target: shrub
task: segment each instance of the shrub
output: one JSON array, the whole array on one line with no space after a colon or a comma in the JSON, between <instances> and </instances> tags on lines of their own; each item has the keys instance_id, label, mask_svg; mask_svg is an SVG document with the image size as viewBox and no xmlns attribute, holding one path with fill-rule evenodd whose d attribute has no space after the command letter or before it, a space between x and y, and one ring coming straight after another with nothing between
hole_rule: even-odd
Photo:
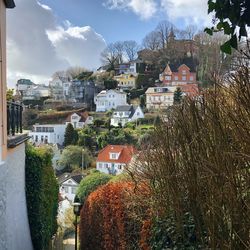
<instances>
[{"instance_id":1,"label":"shrub","mask_svg":"<svg viewBox=\"0 0 250 250\"><path fill-rule=\"evenodd\" d=\"M110 175L102 173L98 171L92 171L92 173L84 178L81 182L77 191L77 194L81 201L84 202L90 193L94 191L100 186L105 184L109 181L110 181L112 177Z\"/></svg>"},{"instance_id":2,"label":"shrub","mask_svg":"<svg viewBox=\"0 0 250 250\"><path fill-rule=\"evenodd\" d=\"M51 160L51 155L46 148L35 148L29 145L28 145L26 149L26 167L25 171L26 179L26 196L27 200L28 216L32 241L35 250L41 250L48 249L49 243L52 237L57 231L57 224L58 194L58 184L53 171Z\"/></svg>"}]
</instances>

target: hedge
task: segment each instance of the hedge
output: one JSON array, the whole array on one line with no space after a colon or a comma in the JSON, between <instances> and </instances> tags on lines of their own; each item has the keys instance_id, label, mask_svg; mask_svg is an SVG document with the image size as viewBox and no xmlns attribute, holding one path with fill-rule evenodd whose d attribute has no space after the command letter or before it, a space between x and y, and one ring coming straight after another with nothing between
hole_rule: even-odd
<instances>
[{"instance_id":1,"label":"hedge","mask_svg":"<svg viewBox=\"0 0 250 250\"><path fill-rule=\"evenodd\" d=\"M35 148L27 144L26 151L26 194L28 214L31 235L33 246L35 250L44 250L48 249L49 244L53 235L57 232L57 219L58 199L58 195L59 189L57 181L53 171L51 160L52 156L48 149L44 148Z\"/></svg>"}]
</instances>

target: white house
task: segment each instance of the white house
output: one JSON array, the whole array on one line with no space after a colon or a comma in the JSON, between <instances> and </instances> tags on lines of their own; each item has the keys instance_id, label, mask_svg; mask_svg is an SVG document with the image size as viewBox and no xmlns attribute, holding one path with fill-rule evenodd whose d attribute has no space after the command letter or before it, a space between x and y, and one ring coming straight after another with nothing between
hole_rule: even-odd
<instances>
[{"instance_id":1,"label":"white house","mask_svg":"<svg viewBox=\"0 0 250 250\"><path fill-rule=\"evenodd\" d=\"M97 158L96 165L96 169L104 173L116 175L122 173L122 172L127 165L131 162L132 158L135 153L135 150L133 146L125 145L108 145L100 151Z\"/></svg>"},{"instance_id":2,"label":"white house","mask_svg":"<svg viewBox=\"0 0 250 250\"><path fill-rule=\"evenodd\" d=\"M66 198L70 201L73 202L76 194L77 188L78 188L81 181L84 177L84 176L80 174L76 174L64 173L63 175L58 178L59 186L59 191L62 198Z\"/></svg>"},{"instance_id":3,"label":"white house","mask_svg":"<svg viewBox=\"0 0 250 250\"><path fill-rule=\"evenodd\" d=\"M116 127L120 125L123 126L128 122L132 122L135 121L140 118L144 118L144 114L140 106L135 107L132 105L120 105L122 106L117 106L117 107L114 111L111 120L111 125Z\"/></svg>"},{"instance_id":4,"label":"white house","mask_svg":"<svg viewBox=\"0 0 250 250\"><path fill-rule=\"evenodd\" d=\"M48 86L42 85L30 85L24 92L23 90L23 94L22 99L25 100L39 100L43 97L50 97L51 93L50 88Z\"/></svg>"},{"instance_id":5,"label":"white house","mask_svg":"<svg viewBox=\"0 0 250 250\"><path fill-rule=\"evenodd\" d=\"M29 136L31 137L31 141L36 144L42 144L40 143L51 144L58 144L62 145L64 141L64 137L66 126L65 124L57 124L49 125L51 124L44 125L34 124L31 132L29 132Z\"/></svg>"},{"instance_id":6,"label":"white house","mask_svg":"<svg viewBox=\"0 0 250 250\"><path fill-rule=\"evenodd\" d=\"M173 105L174 99L174 93L176 89L176 86L172 86L174 87L151 87L147 89L146 94L146 105L147 109L151 110L160 109L165 109Z\"/></svg>"},{"instance_id":7,"label":"white house","mask_svg":"<svg viewBox=\"0 0 250 250\"><path fill-rule=\"evenodd\" d=\"M127 95L121 90L116 90L113 89L109 90L104 90L100 92L100 93L96 95L94 100L96 105L96 112L104 112L115 108L120 105L126 105L127 103Z\"/></svg>"},{"instance_id":8,"label":"white house","mask_svg":"<svg viewBox=\"0 0 250 250\"><path fill-rule=\"evenodd\" d=\"M65 123L67 126L70 122L74 128L82 128L86 125L92 124L93 122L93 117L88 115L88 112L75 112L77 113L70 114L67 118Z\"/></svg>"}]
</instances>

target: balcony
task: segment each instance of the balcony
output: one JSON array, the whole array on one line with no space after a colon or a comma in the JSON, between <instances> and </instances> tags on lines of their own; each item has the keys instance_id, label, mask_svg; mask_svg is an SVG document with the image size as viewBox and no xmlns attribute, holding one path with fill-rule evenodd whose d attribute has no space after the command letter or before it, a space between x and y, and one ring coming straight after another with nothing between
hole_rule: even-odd
<instances>
[{"instance_id":1,"label":"balcony","mask_svg":"<svg viewBox=\"0 0 250 250\"><path fill-rule=\"evenodd\" d=\"M22 118L23 108L22 104L17 103L13 102L7 102L7 133L8 137L7 144L8 148L13 148L29 139L28 135L25 133L23 133L22 122Z\"/></svg>"}]
</instances>

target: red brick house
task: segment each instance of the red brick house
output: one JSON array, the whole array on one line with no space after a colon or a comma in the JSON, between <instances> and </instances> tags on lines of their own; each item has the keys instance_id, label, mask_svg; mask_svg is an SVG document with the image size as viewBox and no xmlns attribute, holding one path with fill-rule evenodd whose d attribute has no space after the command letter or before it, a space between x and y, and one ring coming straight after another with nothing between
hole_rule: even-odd
<instances>
[{"instance_id":1,"label":"red brick house","mask_svg":"<svg viewBox=\"0 0 250 250\"><path fill-rule=\"evenodd\" d=\"M160 81L162 81L163 85L170 86L182 85L187 84L195 84L196 82L196 74L195 70L191 67L187 66L186 64L176 65L172 64L168 64L164 70L159 76Z\"/></svg>"}]
</instances>

